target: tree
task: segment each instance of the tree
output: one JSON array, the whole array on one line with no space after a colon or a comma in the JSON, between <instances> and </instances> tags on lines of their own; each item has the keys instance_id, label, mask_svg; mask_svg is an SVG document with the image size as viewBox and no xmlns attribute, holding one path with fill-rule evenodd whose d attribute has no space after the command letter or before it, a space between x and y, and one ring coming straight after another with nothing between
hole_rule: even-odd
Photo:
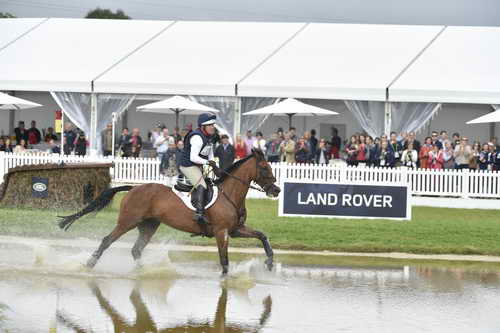
<instances>
[{"instance_id":1,"label":"tree","mask_svg":"<svg viewBox=\"0 0 500 333\"><path fill-rule=\"evenodd\" d=\"M98 7L96 9L89 11L85 17L85 18L104 19L131 19L131 17L130 17L123 12L123 10L119 9L115 13L109 9L102 9Z\"/></svg>"},{"instance_id":2,"label":"tree","mask_svg":"<svg viewBox=\"0 0 500 333\"><path fill-rule=\"evenodd\" d=\"M15 18L17 17L7 12L3 13L5 12L0 12L0 18Z\"/></svg>"}]
</instances>

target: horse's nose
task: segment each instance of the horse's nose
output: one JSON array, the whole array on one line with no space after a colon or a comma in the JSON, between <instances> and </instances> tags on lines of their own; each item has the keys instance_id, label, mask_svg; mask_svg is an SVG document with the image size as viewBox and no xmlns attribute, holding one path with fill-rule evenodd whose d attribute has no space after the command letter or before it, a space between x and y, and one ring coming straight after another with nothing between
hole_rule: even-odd
<instances>
[{"instance_id":1,"label":"horse's nose","mask_svg":"<svg viewBox=\"0 0 500 333\"><path fill-rule=\"evenodd\" d=\"M273 194L276 196L278 196L281 191L281 190L278 186L274 185L273 190Z\"/></svg>"}]
</instances>

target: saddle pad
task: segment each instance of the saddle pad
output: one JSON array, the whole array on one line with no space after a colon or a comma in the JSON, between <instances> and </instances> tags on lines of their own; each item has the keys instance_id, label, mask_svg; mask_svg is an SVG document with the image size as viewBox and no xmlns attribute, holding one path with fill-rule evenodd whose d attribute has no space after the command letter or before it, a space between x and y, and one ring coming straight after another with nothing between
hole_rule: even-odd
<instances>
[{"instance_id":1,"label":"saddle pad","mask_svg":"<svg viewBox=\"0 0 500 333\"><path fill-rule=\"evenodd\" d=\"M191 193L189 192L181 192L176 189L173 186L171 189L173 193L177 195L190 210L195 211L195 209L191 202ZM212 188L213 192L212 199L207 203L209 204L205 205L205 209L209 208L214 204L218 197L218 188L219 187L215 186Z\"/></svg>"}]
</instances>

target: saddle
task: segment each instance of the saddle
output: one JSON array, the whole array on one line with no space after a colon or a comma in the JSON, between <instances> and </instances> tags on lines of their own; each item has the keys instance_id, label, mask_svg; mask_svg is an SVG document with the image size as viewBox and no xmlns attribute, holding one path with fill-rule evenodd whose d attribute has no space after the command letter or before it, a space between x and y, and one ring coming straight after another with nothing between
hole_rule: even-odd
<instances>
[{"instance_id":1,"label":"saddle","mask_svg":"<svg viewBox=\"0 0 500 333\"><path fill-rule=\"evenodd\" d=\"M187 183L184 177L178 177L176 184L172 187L172 191L180 198L189 209L194 211L196 210L194 206L193 198L191 195L191 191L193 187L191 184ZM214 185L212 179L208 178L205 178L205 182L207 185L208 189L206 193L205 203L206 201L205 209L210 208L214 204L217 199L218 195L218 187Z\"/></svg>"}]
</instances>

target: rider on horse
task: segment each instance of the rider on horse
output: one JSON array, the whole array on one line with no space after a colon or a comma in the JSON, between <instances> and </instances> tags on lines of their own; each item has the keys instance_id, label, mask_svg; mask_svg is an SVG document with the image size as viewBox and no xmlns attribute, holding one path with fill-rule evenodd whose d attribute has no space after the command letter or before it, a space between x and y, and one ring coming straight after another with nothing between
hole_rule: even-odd
<instances>
[{"instance_id":1,"label":"rider on horse","mask_svg":"<svg viewBox=\"0 0 500 333\"><path fill-rule=\"evenodd\" d=\"M216 116L204 113L200 115L198 119L198 128L188 133L184 139L184 148L182 155L180 166L180 170L193 186L192 196L193 195L196 211L193 219L196 221L205 229L208 222L204 214L206 199L207 185L203 177L202 167L207 164L211 166L215 174L219 176L220 172L216 164L212 159L214 158L212 139L216 132L215 126Z\"/></svg>"}]
</instances>

